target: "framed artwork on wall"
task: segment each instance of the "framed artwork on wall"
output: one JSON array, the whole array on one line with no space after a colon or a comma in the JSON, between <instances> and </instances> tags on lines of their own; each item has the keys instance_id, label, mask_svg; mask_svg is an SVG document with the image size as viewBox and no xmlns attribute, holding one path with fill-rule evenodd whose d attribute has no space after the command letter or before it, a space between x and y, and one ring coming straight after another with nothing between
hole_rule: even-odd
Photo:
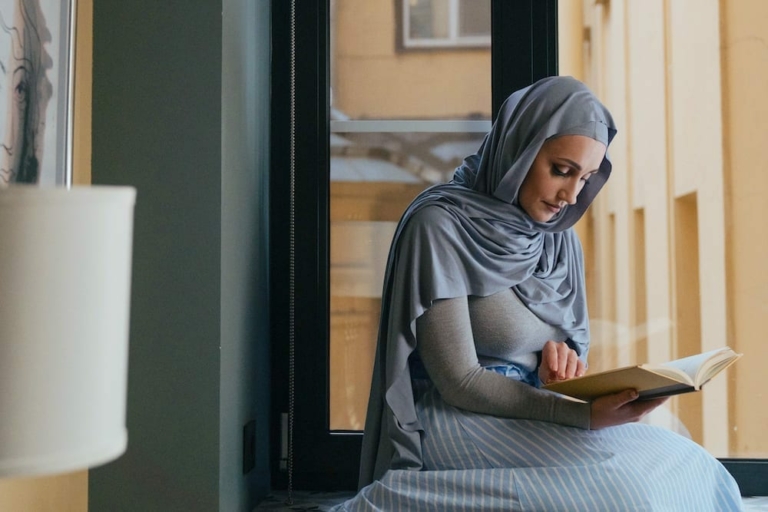
<instances>
[{"instance_id":1,"label":"framed artwork on wall","mask_svg":"<svg viewBox=\"0 0 768 512\"><path fill-rule=\"evenodd\" d=\"M72 119L75 19L76 0L0 0L0 187L12 183L34 183L42 185L71 185Z\"/></svg>"}]
</instances>

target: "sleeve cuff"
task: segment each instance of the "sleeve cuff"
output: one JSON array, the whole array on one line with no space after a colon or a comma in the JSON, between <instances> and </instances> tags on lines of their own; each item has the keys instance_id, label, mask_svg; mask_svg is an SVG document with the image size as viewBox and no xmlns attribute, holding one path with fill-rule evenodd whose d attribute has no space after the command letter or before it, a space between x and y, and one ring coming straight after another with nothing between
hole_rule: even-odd
<instances>
[{"instance_id":1,"label":"sleeve cuff","mask_svg":"<svg viewBox=\"0 0 768 512\"><path fill-rule=\"evenodd\" d=\"M589 430L590 428L591 405L587 403L575 401L565 398L560 397L557 401L555 410L557 423L582 429Z\"/></svg>"}]
</instances>

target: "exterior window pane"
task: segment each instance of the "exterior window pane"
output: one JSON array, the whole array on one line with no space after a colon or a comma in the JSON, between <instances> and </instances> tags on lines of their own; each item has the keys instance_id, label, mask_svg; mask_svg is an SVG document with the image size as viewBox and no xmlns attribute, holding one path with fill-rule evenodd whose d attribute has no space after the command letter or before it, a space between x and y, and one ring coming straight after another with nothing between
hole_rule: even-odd
<instances>
[{"instance_id":1,"label":"exterior window pane","mask_svg":"<svg viewBox=\"0 0 768 512\"><path fill-rule=\"evenodd\" d=\"M486 47L457 52L439 46L428 52L399 52L395 44L399 22L395 2L362 2L358 0L333 0L331 4L331 68L332 102L330 148L331 161L330 206L330 429L334 431L363 430L380 315L382 285L389 247L397 222L408 204L423 188L447 181L466 155L476 152L491 124L491 74L490 49ZM410 24L410 37L446 41L457 31L448 22L456 23L456 0L408 0L400 5ZM485 34L490 33L490 17L486 18Z\"/></svg>"},{"instance_id":2,"label":"exterior window pane","mask_svg":"<svg viewBox=\"0 0 768 512\"><path fill-rule=\"evenodd\" d=\"M448 0L410 0L409 5L410 37L413 39L444 39L449 37L449 5Z\"/></svg>"},{"instance_id":3,"label":"exterior window pane","mask_svg":"<svg viewBox=\"0 0 768 512\"><path fill-rule=\"evenodd\" d=\"M402 24L403 41L399 42L404 49L412 49L440 47L450 48L475 47L490 47L490 0L398 0L398 23Z\"/></svg>"},{"instance_id":4,"label":"exterior window pane","mask_svg":"<svg viewBox=\"0 0 768 512\"><path fill-rule=\"evenodd\" d=\"M459 36L465 36L490 35L490 21L491 17L490 8L490 0L459 0Z\"/></svg>"},{"instance_id":5,"label":"exterior window pane","mask_svg":"<svg viewBox=\"0 0 768 512\"><path fill-rule=\"evenodd\" d=\"M426 187L449 180L465 155L477 151L485 133L446 133L426 132L408 133L374 132L353 133L335 132L331 138L331 265L330 272L331 294L331 316L330 429L335 430L363 430L376 344L384 274L389 247L399 218L412 199Z\"/></svg>"}]
</instances>

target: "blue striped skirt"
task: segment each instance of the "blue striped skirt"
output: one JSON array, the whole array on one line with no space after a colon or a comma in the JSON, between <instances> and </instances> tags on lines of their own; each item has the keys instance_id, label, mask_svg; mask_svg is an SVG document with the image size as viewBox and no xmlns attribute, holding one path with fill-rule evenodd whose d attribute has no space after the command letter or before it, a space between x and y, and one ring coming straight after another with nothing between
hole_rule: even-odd
<instances>
[{"instance_id":1,"label":"blue striped skirt","mask_svg":"<svg viewBox=\"0 0 768 512\"><path fill-rule=\"evenodd\" d=\"M699 445L669 430L643 424L631 424L591 431L538 421L507 419L470 412L447 405L430 385L417 401L417 412L424 428L422 447L425 471L390 470L379 480L362 489L354 498L334 509L340 511L547 511L676 511L715 512L743 510L739 489L726 469Z\"/></svg>"}]
</instances>

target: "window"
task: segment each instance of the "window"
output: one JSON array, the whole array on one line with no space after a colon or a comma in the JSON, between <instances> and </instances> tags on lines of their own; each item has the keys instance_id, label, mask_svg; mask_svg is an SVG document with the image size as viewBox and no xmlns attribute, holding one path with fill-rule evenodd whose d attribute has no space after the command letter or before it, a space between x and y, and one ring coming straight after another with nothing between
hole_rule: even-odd
<instances>
[{"instance_id":1,"label":"window","mask_svg":"<svg viewBox=\"0 0 768 512\"><path fill-rule=\"evenodd\" d=\"M377 343L382 287L389 247L399 219L414 196L432 184L449 181L465 156L476 151L491 126L492 92L491 47L479 48L471 52L456 52L451 48L437 47L427 52L398 52L387 35L397 32L395 4L388 2L362 2L358 0L335 0L330 5L330 55L329 76L333 89L330 122L330 272L330 431L363 431ZM429 14L429 7L440 6L444 12L437 18L445 20L447 2L410 2L413 14ZM475 31L491 34L490 12L485 10L484 24ZM473 1L476 6L490 3Z\"/></svg>"},{"instance_id":2,"label":"window","mask_svg":"<svg viewBox=\"0 0 768 512\"><path fill-rule=\"evenodd\" d=\"M745 69L758 69L759 52L727 54L731 66L720 67L722 41L743 38L757 30L756 2L735 2L722 12L717 1L699 2L693 11L687 3L623 2L595 2L588 14L580 2L548 0L497 0L492 7L491 93L494 112L508 94L544 76L561 72L584 78L624 122L611 150L615 173L582 227L594 345L590 365L593 370L645 361L660 361L684 355L690 340L736 340L732 348L758 357L744 358L731 371L733 381L720 376L699 395L671 399L666 414L653 422L680 430L681 424L716 455L740 458L722 459L746 495L765 495L768 469L764 431L766 407L755 407L766 395L759 383L760 347L751 345L760 335L759 309L766 307L765 280L760 281L761 246L755 242L753 224L765 178L736 163L759 157L753 138L763 117L746 115L760 103L761 88L738 77ZM296 68L295 283L295 359L294 486L303 489L354 489L357 483L361 416L336 416L331 404L338 377L356 377L367 363L360 356L332 347L331 338L360 337L372 326L375 279L353 281L368 287L346 292L343 272L367 271L379 254L353 251L345 240L377 241L389 236L383 215L363 220L334 199L362 203L385 189L398 198L418 183L398 170L417 171L419 181L431 181L436 174L420 164L451 158L456 141L436 144L433 135L447 136L448 121L470 133L482 110L469 102L463 109L439 110L460 100L434 101L429 79L444 71L430 62L451 53L448 70L484 52L419 52L397 56L392 40L403 46L411 7L446 5L443 20L458 19L463 1L402 1L318 0L296 3ZM273 59L271 215L273 438L279 440L289 406L289 319L290 231L285 227L291 188L289 139L290 2L274 2L273 7ZM706 189L726 177L731 188L730 233L723 238L723 194ZM285 488L289 477L279 467L282 443L274 442L272 488ZM333 352L356 363L353 375L331 371ZM470 90L456 89L463 103L488 93L474 81ZM702 101L688 102L690 74L707 70L693 94ZM351 392L341 407L356 409L361 396ZM733 148L729 156L711 157L723 147L723 136ZM425 141L430 145L406 148L400 135L407 133L406 142ZM729 89L720 93L721 73L727 73ZM376 172L358 167L362 158L376 166ZM465 4L479 13L481 0L468 0ZM386 68L386 75L367 65L366 60ZM351 37L341 37L343 17ZM714 30L725 30L725 40L712 36ZM488 76L488 69L461 76ZM720 101L730 106L723 121ZM695 127L711 127L694 138ZM331 276L333 263L345 271ZM722 289L727 276L737 281ZM684 23L695 13L698 24ZM452 92L443 83L439 95ZM755 122L733 122L734 116ZM453 21L457 38L461 23ZM333 85L333 110L328 89ZM397 181L379 178L408 177ZM693 232L701 224L710 228Z\"/></svg>"},{"instance_id":3,"label":"window","mask_svg":"<svg viewBox=\"0 0 768 512\"><path fill-rule=\"evenodd\" d=\"M345 206L367 201L377 207L379 187L397 196L433 180L445 180L444 163L453 160L460 145L479 145L469 139L488 130L491 114L512 91L556 72L556 0L503 0L492 4L486 0L469 0L466 5L486 17L486 44L470 52L452 52L451 46L437 46L435 51L398 55L392 42L403 29L404 2L362 2L358 0L295 1L295 57L295 177L290 172L291 86L291 2L273 2L272 116L270 242L272 341L272 438L282 440L272 444L272 484L275 489L285 488L291 480L295 488L336 490L356 488L359 470L362 415L359 406L369 387L344 397L340 410L332 406L334 390L349 389L331 369L332 360L352 359L358 363L350 377L361 377L367 364L362 356L344 350L344 336L364 337L378 312L370 290L379 280L355 279L366 288L345 289L344 273L367 272L366 252L346 251L345 240L367 237L369 249L385 237L391 215L379 212L364 221ZM384 181L379 178L404 177L400 170L415 171L416 180ZM286 227L294 187L294 230ZM440 85L440 95L434 93L434 78L449 75ZM470 79L459 80L450 74L460 68ZM362 158L376 167L376 172L358 166ZM405 143L418 139L428 144L405 148ZM471 34L471 22L464 22L463 34ZM287 422L292 404L294 412L293 428ZM494 35L494 51L490 53L490 29ZM288 474L289 460L295 460L290 478ZM383 74L369 63L387 68ZM453 11L458 16L460 3L456 1ZM344 178L360 177L356 183ZM290 450L286 440L294 439Z\"/></svg>"},{"instance_id":4,"label":"window","mask_svg":"<svg viewBox=\"0 0 768 512\"><path fill-rule=\"evenodd\" d=\"M490 28L491 8L491 0L402 0L402 44L405 49L445 47L489 47L491 42Z\"/></svg>"}]
</instances>

